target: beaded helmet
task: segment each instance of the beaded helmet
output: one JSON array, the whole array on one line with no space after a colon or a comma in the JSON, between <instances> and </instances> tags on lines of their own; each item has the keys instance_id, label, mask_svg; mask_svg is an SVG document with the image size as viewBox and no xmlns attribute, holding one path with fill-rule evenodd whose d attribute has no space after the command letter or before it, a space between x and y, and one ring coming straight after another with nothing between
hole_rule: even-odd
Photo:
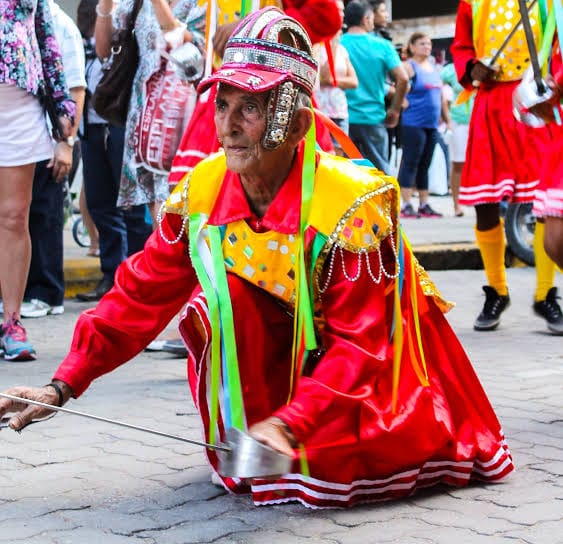
<instances>
[{"instance_id":1,"label":"beaded helmet","mask_svg":"<svg viewBox=\"0 0 563 544\"><path fill-rule=\"evenodd\" d=\"M250 14L241 21L227 42L221 68L203 80L198 87L198 92L206 91L213 83L224 83L250 93L259 93L270 91L267 114L268 118L266 130L262 139L262 145L267 149L276 149L285 141L294 111L299 89L312 96L318 68L317 63L313 58L311 41L305 30L298 22L275 7L268 7Z\"/></svg>"}]
</instances>

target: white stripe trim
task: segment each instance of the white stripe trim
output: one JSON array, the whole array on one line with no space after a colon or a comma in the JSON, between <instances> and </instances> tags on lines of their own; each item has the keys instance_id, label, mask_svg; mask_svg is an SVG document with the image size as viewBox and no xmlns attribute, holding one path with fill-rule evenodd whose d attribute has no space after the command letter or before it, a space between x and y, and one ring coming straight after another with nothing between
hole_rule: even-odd
<instances>
[{"instance_id":1,"label":"white stripe trim","mask_svg":"<svg viewBox=\"0 0 563 544\"><path fill-rule=\"evenodd\" d=\"M201 151L189 149L187 150L178 150L176 154L179 157L189 157L191 156L201 158L205 158L209 156L209 154Z\"/></svg>"},{"instance_id":2,"label":"white stripe trim","mask_svg":"<svg viewBox=\"0 0 563 544\"><path fill-rule=\"evenodd\" d=\"M348 484L325 481L295 473L284 475L284 482L275 482L252 485L252 492L273 492L285 490L298 490L313 498L337 501L346 501L355 496L369 494L382 494L388 491L415 488L417 480L422 483L426 480L449 476L468 481L473 473L485 476L493 476L499 474L512 463L508 452L502 445L490 461L483 462L459 461L431 461L424 464L421 469L415 469L398 473L384 479L376 480L358 480ZM493 470L483 470L479 467L491 466L500 460L503 455L507 457L500 466ZM313 486L335 491L340 493L332 493L311 489ZM460 469L472 469L469 471L455 471L456 467ZM430 471L428 469L441 467L443 469Z\"/></svg>"}]
</instances>

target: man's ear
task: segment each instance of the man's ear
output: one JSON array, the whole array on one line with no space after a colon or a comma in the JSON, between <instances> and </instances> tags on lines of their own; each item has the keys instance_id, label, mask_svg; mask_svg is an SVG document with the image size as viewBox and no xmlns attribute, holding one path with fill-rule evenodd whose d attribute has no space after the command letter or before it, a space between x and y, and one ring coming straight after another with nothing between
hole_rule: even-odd
<instances>
[{"instance_id":1,"label":"man's ear","mask_svg":"<svg viewBox=\"0 0 563 544\"><path fill-rule=\"evenodd\" d=\"M313 120L313 111L309 108L303 107L296 110L294 113L290 129L288 134L287 141L292 145L296 145L304 138L312 124Z\"/></svg>"}]
</instances>

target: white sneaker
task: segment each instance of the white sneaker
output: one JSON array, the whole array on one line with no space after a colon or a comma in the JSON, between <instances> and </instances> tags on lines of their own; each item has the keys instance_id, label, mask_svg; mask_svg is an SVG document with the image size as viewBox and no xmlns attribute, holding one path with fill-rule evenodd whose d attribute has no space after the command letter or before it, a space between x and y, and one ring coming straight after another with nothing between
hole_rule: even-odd
<instances>
[{"instance_id":1,"label":"white sneaker","mask_svg":"<svg viewBox=\"0 0 563 544\"><path fill-rule=\"evenodd\" d=\"M38 299L32 299L28 302L23 302L20 309L20 316L26 318L34 318L43 317L49 315L60 315L64 313L64 306L62 305L52 306L45 302Z\"/></svg>"}]
</instances>

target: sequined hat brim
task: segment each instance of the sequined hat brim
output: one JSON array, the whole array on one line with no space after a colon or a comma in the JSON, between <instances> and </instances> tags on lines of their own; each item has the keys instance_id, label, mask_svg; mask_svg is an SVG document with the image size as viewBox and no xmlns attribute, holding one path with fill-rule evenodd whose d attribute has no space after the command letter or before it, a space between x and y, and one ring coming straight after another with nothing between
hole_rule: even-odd
<instances>
[{"instance_id":1,"label":"sequined hat brim","mask_svg":"<svg viewBox=\"0 0 563 544\"><path fill-rule=\"evenodd\" d=\"M220 82L237 88L250 93L258 93L268 91L288 80L293 79L291 74L284 72L277 72L269 70L262 70L246 66L239 68L225 68L220 69L205 79L201 81L197 88L198 93L202 93L215 83Z\"/></svg>"}]
</instances>

